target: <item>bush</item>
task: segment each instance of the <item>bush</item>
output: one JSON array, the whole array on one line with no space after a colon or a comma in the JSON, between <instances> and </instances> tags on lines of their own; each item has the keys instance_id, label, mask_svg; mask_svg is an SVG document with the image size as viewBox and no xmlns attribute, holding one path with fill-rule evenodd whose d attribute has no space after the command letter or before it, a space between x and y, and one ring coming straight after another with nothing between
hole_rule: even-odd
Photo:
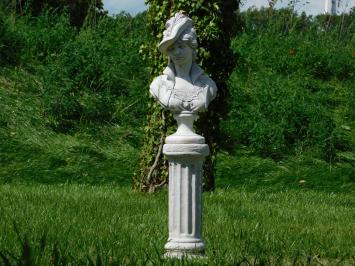
<instances>
[{"instance_id":1,"label":"bush","mask_svg":"<svg viewBox=\"0 0 355 266\"><path fill-rule=\"evenodd\" d=\"M351 144L346 136L342 132L341 126L351 122L351 118L354 114L354 109L348 108L344 111L344 106L353 106L351 98L354 94L354 70L354 66L351 60L352 46L351 38L339 38L339 27L333 24L333 30L327 31L322 31L318 20L304 15L298 16L287 10L278 11L264 9L260 11L250 10L241 15L245 20L244 33L236 37L232 45L233 49L239 58L239 63L228 83L231 94L231 107L228 121L223 124L226 131L237 143L250 147L257 153L263 156L279 159L285 155L298 153L311 149L320 156L329 160L333 158L337 151L351 150ZM334 115L341 110L345 116ZM349 30L342 24L345 33Z\"/></svg>"},{"instance_id":2,"label":"bush","mask_svg":"<svg viewBox=\"0 0 355 266\"><path fill-rule=\"evenodd\" d=\"M56 11L53 13L59 14L63 12L67 13L70 19L70 24L77 27L81 27L85 22L88 17L97 17L102 16L106 14L103 10L103 4L101 0L54 0L15 0L17 1L9 0L1 0L6 2L2 5L9 10L16 10L17 14L23 15L25 14L34 17L41 16L43 12L49 9Z\"/></svg>"},{"instance_id":3,"label":"bush","mask_svg":"<svg viewBox=\"0 0 355 266\"><path fill-rule=\"evenodd\" d=\"M145 116L146 101L143 89L148 85L146 68L139 55L139 48L145 37L144 15L139 15L133 18L123 13L114 17L103 16L91 24L89 20L80 30L70 25L69 16L65 13L58 15L58 11L44 10L42 14L36 17L26 16L14 18L12 28L23 45L18 53L12 53L16 46L10 46L10 50L1 44L5 42L12 42L11 27L0 22L0 48L1 59L9 60L5 55L17 55L19 61L25 69L38 77L41 85L33 92L42 96L45 118L52 127L61 131L67 131L73 129L78 122L91 123L101 123L114 122L122 124L141 125Z\"/></svg>"},{"instance_id":4,"label":"bush","mask_svg":"<svg viewBox=\"0 0 355 266\"><path fill-rule=\"evenodd\" d=\"M22 48L22 44L17 32L12 30L9 24L11 24L9 22L10 18L5 16L0 12L0 65L13 65L18 64Z\"/></svg>"},{"instance_id":5,"label":"bush","mask_svg":"<svg viewBox=\"0 0 355 266\"><path fill-rule=\"evenodd\" d=\"M134 18L122 13L114 18L107 17L100 20L96 26L83 27L74 39L68 42L63 50L55 59L50 62L44 71L44 82L46 86L44 93L46 108L54 119L55 126L65 130L68 125L79 121L90 122L106 122L129 123L136 124L141 122L144 116L145 104L145 95L141 91L147 86L147 72L138 52L144 36L144 23L143 16Z\"/></svg>"},{"instance_id":6,"label":"bush","mask_svg":"<svg viewBox=\"0 0 355 266\"><path fill-rule=\"evenodd\" d=\"M330 148L323 141L330 138L335 126L333 121L327 116L321 104L317 102L307 90L298 76L293 76L286 79L281 77L275 73L266 71L264 72L260 71L256 73L250 74L247 80L240 78L239 73L235 72L230 80L230 88L232 96L232 102L230 114L230 119L224 124L230 135L241 144L247 145L263 156L269 156L276 159L288 153L304 147L315 146L319 146L322 150L327 149L332 152Z\"/></svg>"},{"instance_id":7,"label":"bush","mask_svg":"<svg viewBox=\"0 0 355 266\"><path fill-rule=\"evenodd\" d=\"M24 49L21 56L21 60L27 68L37 65L47 64L62 53L66 45L74 38L76 31L69 23L69 17L65 13L57 15L53 10L45 10L41 16L35 17L28 16L20 17L16 20L16 26L18 31L21 32L21 37L24 44Z\"/></svg>"}]
</instances>

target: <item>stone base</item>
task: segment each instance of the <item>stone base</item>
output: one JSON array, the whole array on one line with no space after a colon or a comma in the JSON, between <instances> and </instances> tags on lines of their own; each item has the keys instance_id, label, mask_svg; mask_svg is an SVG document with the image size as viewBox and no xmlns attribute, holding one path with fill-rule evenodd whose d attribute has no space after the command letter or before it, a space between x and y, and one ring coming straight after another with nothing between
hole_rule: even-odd
<instances>
[{"instance_id":1,"label":"stone base","mask_svg":"<svg viewBox=\"0 0 355 266\"><path fill-rule=\"evenodd\" d=\"M169 259L203 259L207 258L205 255L205 246L202 240L200 239L193 240L189 241L188 239L184 240L185 239L170 239L166 245L165 244L166 253L164 254L164 258Z\"/></svg>"},{"instance_id":2,"label":"stone base","mask_svg":"<svg viewBox=\"0 0 355 266\"><path fill-rule=\"evenodd\" d=\"M195 253L199 253L204 252L205 246L204 241L203 243L202 239L192 239L194 240L186 239L169 239L165 246L165 248L167 251L172 250L181 250L190 252Z\"/></svg>"},{"instance_id":3,"label":"stone base","mask_svg":"<svg viewBox=\"0 0 355 266\"><path fill-rule=\"evenodd\" d=\"M207 258L207 256L203 253L198 253L186 252L179 250L173 251L175 250L170 250L172 251L168 251L164 254L163 259L176 259L201 260L206 260Z\"/></svg>"}]
</instances>

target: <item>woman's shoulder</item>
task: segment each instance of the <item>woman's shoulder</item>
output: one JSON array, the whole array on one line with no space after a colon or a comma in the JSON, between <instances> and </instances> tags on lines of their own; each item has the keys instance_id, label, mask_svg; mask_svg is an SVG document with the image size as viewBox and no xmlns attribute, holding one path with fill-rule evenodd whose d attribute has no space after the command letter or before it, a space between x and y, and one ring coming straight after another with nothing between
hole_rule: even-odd
<instances>
[{"instance_id":1,"label":"woman's shoulder","mask_svg":"<svg viewBox=\"0 0 355 266\"><path fill-rule=\"evenodd\" d=\"M205 108L207 109L208 106L211 101L216 97L217 93L217 87L215 83L207 74L203 73L200 77L200 79L199 80L203 88L203 94L205 98Z\"/></svg>"},{"instance_id":2,"label":"woman's shoulder","mask_svg":"<svg viewBox=\"0 0 355 266\"><path fill-rule=\"evenodd\" d=\"M156 77L155 77L150 85L150 90L153 95L157 95L159 94L159 90L165 85L167 80L166 75L161 75Z\"/></svg>"},{"instance_id":3,"label":"woman's shoulder","mask_svg":"<svg viewBox=\"0 0 355 266\"><path fill-rule=\"evenodd\" d=\"M150 85L150 87L156 87L161 85L164 81L164 76L166 75L160 75L156 77L155 77Z\"/></svg>"},{"instance_id":4,"label":"woman's shoulder","mask_svg":"<svg viewBox=\"0 0 355 266\"><path fill-rule=\"evenodd\" d=\"M167 107L171 93L171 86L170 86L166 75L161 75L154 78L154 79L150 85L150 92L153 97L158 100L163 107Z\"/></svg>"},{"instance_id":5,"label":"woman's shoulder","mask_svg":"<svg viewBox=\"0 0 355 266\"><path fill-rule=\"evenodd\" d=\"M206 85L213 88L217 90L217 87L214 81L205 73L202 75L201 75L200 79L202 83L206 86Z\"/></svg>"}]
</instances>

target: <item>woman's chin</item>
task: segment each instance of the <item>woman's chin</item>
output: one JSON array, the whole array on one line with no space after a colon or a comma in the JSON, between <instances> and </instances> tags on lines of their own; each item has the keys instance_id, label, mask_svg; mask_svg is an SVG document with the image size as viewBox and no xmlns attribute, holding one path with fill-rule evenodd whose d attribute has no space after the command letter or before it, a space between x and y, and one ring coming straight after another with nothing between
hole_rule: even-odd
<instances>
[{"instance_id":1,"label":"woman's chin","mask_svg":"<svg viewBox=\"0 0 355 266\"><path fill-rule=\"evenodd\" d=\"M179 64L184 64L186 60L183 58L176 58L172 61L174 61L174 63Z\"/></svg>"}]
</instances>

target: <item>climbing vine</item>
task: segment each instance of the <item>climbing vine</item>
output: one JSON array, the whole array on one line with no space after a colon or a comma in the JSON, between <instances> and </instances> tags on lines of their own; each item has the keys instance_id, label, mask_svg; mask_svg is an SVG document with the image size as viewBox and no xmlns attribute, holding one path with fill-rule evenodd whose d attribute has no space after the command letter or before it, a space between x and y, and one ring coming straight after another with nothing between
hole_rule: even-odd
<instances>
[{"instance_id":1,"label":"climbing vine","mask_svg":"<svg viewBox=\"0 0 355 266\"><path fill-rule=\"evenodd\" d=\"M196 131L205 137L211 151L210 156L206 158L204 169L204 188L210 190L214 188L216 153L220 141L219 122L226 114L227 108L226 99L228 95L225 82L234 66L234 58L229 48L231 37L235 35L239 25L238 16L239 0L145 0L149 7L147 13L147 23L150 33L149 42L141 46L140 52L149 65L151 78L160 75L167 63L167 59L158 51L157 46L162 38L162 34L165 28L165 22L178 11L184 10L193 21L197 32L199 45L197 61L216 83L218 87L218 96L211 104L208 112L201 114L196 124ZM168 165L161 151L162 146L166 135L173 133L176 123L170 114L162 109L157 102L151 99L149 103L149 112L145 129L144 144L142 149L139 168L135 173L133 180L133 185L136 190L151 192L166 184L168 175Z\"/></svg>"}]
</instances>

